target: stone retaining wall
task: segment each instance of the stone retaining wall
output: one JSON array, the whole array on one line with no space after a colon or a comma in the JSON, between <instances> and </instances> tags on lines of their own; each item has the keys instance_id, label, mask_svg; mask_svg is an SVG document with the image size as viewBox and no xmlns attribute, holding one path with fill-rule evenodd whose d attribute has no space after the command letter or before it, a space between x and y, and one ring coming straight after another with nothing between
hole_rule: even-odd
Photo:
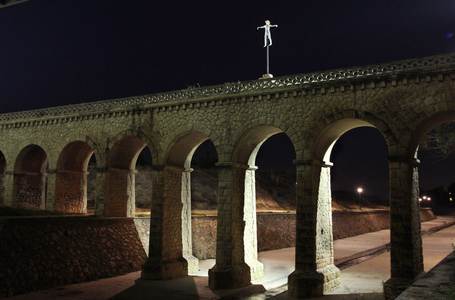
<instances>
[{"instance_id":1,"label":"stone retaining wall","mask_svg":"<svg viewBox=\"0 0 455 300\"><path fill-rule=\"evenodd\" d=\"M148 218L114 218L110 219L89 217L11 217L9 218L0 218L0 297L15 295L35 290L115 276L140 270L148 252L150 222ZM258 215L258 245L260 251L290 247L295 245L295 213L266 213ZM388 211L378 211L368 213L334 212L334 238L341 238L388 228ZM216 235L216 216L193 216L193 249L195 256L201 259L214 258ZM431 210L422 210L422 221L434 218Z\"/></svg>"},{"instance_id":2,"label":"stone retaining wall","mask_svg":"<svg viewBox=\"0 0 455 300\"><path fill-rule=\"evenodd\" d=\"M263 251L283 248L294 247L295 243L295 213L266 213L258 214L257 218L258 230L258 245L259 251ZM333 212L333 233L334 239L339 239L389 228L389 213L387 209L367 212L345 212L337 211ZM193 216L193 254L200 259L214 258L215 254L216 232L216 217L212 216ZM421 209L421 218L422 222L430 220L435 217L430 209Z\"/></svg>"},{"instance_id":3,"label":"stone retaining wall","mask_svg":"<svg viewBox=\"0 0 455 300\"><path fill-rule=\"evenodd\" d=\"M132 219L104 219L73 217L36 217L34 218L16 218L0 219L0 297L8 296L72 283L96 280L96 279L115 276L139 270L146 257L145 253Z\"/></svg>"}]
</instances>

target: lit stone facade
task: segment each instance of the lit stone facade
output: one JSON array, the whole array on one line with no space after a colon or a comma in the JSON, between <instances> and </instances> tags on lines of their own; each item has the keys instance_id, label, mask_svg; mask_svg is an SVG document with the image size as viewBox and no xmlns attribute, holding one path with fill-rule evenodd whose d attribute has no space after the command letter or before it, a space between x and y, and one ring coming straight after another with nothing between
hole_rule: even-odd
<instances>
[{"instance_id":1,"label":"lit stone facade","mask_svg":"<svg viewBox=\"0 0 455 300\"><path fill-rule=\"evenodd\" d=\"M286 132L296 149L297 200L296 270L289 278L289 288L293 296L304 297L320 295L337 285L339 272L333 263L333 248L330 181L330 151L333 144L344 133L359 126L374 126L382 133L388 145L391 194L391 249L392 263L391 278L385 285L386 292L391 298L411 283L423 270L418 203L418 162L415 158L416 149L425 132L443 122L455 120L455 55L446 55L368 67L237 83L120 99L0 115L0 168L3 172L0 201L12 206L42 208L70 213L85 212L86 205L86 181L88 161L93 152L97 157L96 199L97 215L130 217L134 208L135 160L145 145L151 150L154 166L149 258L143 269L143 279L164 279L185 276L197 267L197 261L191 254L191 225L189 221L191 158L196 148L208 138L214 143L219 156L218 216L216 265L210 272L210 286L215 289L244 286L262 277L263 268L257 257L254 178L256 154L264 141L275 133Z\"/></svg>"}]
</instances>

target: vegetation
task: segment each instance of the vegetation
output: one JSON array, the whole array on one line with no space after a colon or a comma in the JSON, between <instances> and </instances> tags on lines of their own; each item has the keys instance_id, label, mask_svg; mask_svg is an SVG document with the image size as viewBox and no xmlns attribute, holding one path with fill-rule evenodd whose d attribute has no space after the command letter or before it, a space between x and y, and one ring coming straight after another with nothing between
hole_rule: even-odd
<instances>
[{"instance_id":1,"label":"vegetation","mask_svg":"<svg viewBox=\"0 0 455 300\"><path fill-rule=\"evenodd\" d=\"M446 158L455 152L455 122L451 122L449 123L445 123L435 128L428 133L425 140L422 145L423 150L432 152L436 153L438 157L442 159Z\"/></svg>"}]
</instances>

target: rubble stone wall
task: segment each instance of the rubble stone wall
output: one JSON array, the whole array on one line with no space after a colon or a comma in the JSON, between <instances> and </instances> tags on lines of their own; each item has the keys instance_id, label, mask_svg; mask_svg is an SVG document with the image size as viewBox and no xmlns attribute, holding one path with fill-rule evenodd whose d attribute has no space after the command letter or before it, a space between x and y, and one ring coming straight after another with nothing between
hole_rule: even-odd
<instances>
[{"instance_id":1,"label":"rubble stone wall","mask_svg":"<svg viewBox=\"0 0 455 300\"><path fill-rule=\"evenodd\" d=\"M35 217L33 218L16 218L0 219L0 298L40 289L44 289L73 283L89 281L123 274L139 270L142 266L146 257L143 245L140 240L132 219L106 219L71 217Z\"/></svg>"}]
</instances>

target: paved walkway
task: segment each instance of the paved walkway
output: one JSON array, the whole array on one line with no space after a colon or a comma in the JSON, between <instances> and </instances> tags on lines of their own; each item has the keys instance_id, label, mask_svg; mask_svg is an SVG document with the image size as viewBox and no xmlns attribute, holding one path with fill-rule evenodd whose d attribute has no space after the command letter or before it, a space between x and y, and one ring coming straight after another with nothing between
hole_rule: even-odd
<instances>
[{"instance_id":1,"label":"paved walkway","mask_svg":"<svg viewBox=\"0 0 455 300\"><path fill-rule=\"evenodd\" d=\"M216 295L207 287L207 270L214 264L214 260L201 261L199 276L164 282L158 281L139 282L136 286L134 282L139 278L139 272L91 282L70 285L62 287L9 298L14 300L83 299L87 300L118 299L176 299L213 299L230 294L226 292L221 292ZM388 252L343 270L341 278L342 284L334 293L338 295L326 299L347 299L339 294L364 293L380 293L378 294L370 294L361 299L379 299L382 288L382 282L388 279L390 267ZM286 284L288 275L294 270L294 248L276 250L263 252L259 256L265 267L265 277L262 283L265 288L269 289ZM339 260L363 251L381 246L389 242L389 229L338 240L334 242L335 259ZM426 271L435 265L452 251L452 244L455 240L455 225L423 238L424 246L425 267ZM455 221L453 217L440 217L434 220L422 224L423 231ZM285 290L282 288L250 299L265 299ZM277 299L286 299L286 294L280 294ZM261 287L257 285L257 290L261 291ZM169 290L173 291L171 296Z\"/></svg>"},{"instance_id":2,"label":"paved walkway","mask_svg":"<svg viewBox=\"0 0 455 300\"><path fill-rule=\"evenodd\" d=\"M390 276L390 253L387 252L341 271L341 285L337 289L330 293L330 297L314 298L317 299L335 299L339 300L346 299L384 299L382 293L383 289L382 285ZM454 250L452 245L455 241L455 225L432 234L423 236L424 267L427 272ZM286 292L281 293L272 292L270 293L247 298L251 300L269 299L280 300L289 299ZM430 229L430 224L424 224L423 229ZM369 238L359 239L359 245L362 240L368 242ZM442 220L440 219L436 221L432 221L434 224ZM280 292L284 290L277 290ZM361 236L357 236L356 239Z\"/></svg>"}]
</instances>

